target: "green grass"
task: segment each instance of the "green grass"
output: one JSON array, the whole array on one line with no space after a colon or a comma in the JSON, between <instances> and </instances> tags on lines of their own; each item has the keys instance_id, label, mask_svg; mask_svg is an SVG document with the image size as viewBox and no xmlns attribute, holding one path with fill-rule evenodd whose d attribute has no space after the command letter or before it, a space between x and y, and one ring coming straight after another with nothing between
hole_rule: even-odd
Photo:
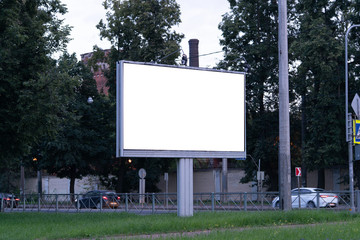
<instances>
[{"instance_id":1,"label":"green grass","mask_svg":"<svg viewBox=\"0 0 360 240\"><path fill-rule=\"evenodd\" d=\"M213 240L218 239L257 240L271 239L282 240L351 240L360 239L360 222L358 221L345 224L320 224L315 226L279 228L272 227L272 228L251 229L240 231L231 230L221 231L215 231L207 235L203 234L192 237L174 237L170 239L195 239L202 240L200 239Z\"/></svg>"},{"instance_id":2,"label":"green grass","mask_svg":"<svg viewBox=\"0 0 360 240\"><path fill-rule=\"evenodd\" d=\"M193 231L200 230L220 230L205 236L201 235L195 238L200 239L303 239L360 239L360 215L346 212L320 211L291 211L287 212L245 212L197 213L193 217L181 218L174 214L152 215L142 216L123 213L0 213L0 239L57 239L80 238L90 238L94 239L105 236L128 235ZM320 223L319 225L308 227L279 228L279 226L299 224L311 224ZM346 234L356 234L348 237L336 236L345 230L342 229L347 229ZM248 228L250 230L234 231L238 228ZM324 224L337 221L342 225L330 224ZM333 231L329 236L320 235ZM289 238L293 235L297 237Z\"/></svg>"}]
</instances>

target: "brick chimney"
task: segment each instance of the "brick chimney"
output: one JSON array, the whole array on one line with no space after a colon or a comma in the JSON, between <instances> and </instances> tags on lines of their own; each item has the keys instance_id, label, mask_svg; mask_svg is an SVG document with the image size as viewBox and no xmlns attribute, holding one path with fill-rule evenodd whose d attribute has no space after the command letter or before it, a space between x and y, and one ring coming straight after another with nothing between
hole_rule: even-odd
<instances>
[{"instance_id":1,"label":"brick chimney","mask_svg":"<svg viewBox=\"0 0 360 240\"><path fill-rule=\"evenodd\" d=\"M197 39L190 39L189 42L189 66L194 67L199 67L199 54L198 50L199 40Z\"/></svg>"}]
</instances>

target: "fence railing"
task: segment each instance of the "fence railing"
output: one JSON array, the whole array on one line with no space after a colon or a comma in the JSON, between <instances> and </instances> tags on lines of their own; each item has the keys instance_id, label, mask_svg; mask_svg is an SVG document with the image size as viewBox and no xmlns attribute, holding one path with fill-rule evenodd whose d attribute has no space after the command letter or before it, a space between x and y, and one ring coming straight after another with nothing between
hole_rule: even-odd
<instances>
[{"instance_id":1,"label":"fence railing","mask_svg":"<svg viewBox=\"0 0 360 240\"><path fill-rule=\"evenodd\" d=\"M177 193L148 193L144 194L132 193L121 193L113 196L102 195L92 196L87 196L80 194L24 194L15 199L14 195L11 200L5 199L1 199L0 204L1 211L9 212L16 211L34 211L57 212L89 212L93 211L116 212L129 212L141 214L145 214L168 213L177 212ZM279 210L278 197L278 192L235 192L231 193L193 193L193 202L194 212L209 211L275 211ZM327 192L328 196L321 193L309 194L300 194L300 200L298 195L292 195L292 208L297 208L318 209L322 208L336 211L339 210L350 210L350 191ZM355 204L357 212L360 212L360 191L355 191Z\"/></svg>"}]
</instances>

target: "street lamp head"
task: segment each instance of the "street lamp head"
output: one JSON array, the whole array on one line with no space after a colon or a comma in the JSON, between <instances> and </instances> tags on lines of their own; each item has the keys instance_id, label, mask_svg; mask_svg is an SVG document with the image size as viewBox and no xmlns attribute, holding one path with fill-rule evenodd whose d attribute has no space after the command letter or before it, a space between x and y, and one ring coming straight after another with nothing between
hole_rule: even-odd
<instances>
[{"instance_id":1,"label":"street lamp head","mask_svg":"<svg viewBox=\"0 0 360 240\"><path fill-rule=\"evenodd\" d=\"M87 103L92 104L93 103L93 99L90 95L87 100Z\"/></svg>"}]
</instances>

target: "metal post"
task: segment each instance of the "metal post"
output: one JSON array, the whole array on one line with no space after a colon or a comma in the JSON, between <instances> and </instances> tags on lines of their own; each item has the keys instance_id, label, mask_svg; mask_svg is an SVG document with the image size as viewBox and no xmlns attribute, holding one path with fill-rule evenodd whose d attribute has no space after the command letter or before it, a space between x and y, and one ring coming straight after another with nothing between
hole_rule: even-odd
<instances>
[{"instance_id":1,"label":"metal post","mask_svg":"<svg viewBox=\"0 0 360 240\"><path fill-rule=\"evenodd\" d=\"M26 196L24 192L23 195L23 211L25 211L25 209L26 205L25 207L26 201Z\"/></svg>"},{"instance_id":2,"label":"metal post","mask_svg":"<svg viewBox=\"0 0 360 240\"><path fill-rule=\"evenodd\" d=\"M258 167L258 171L260 175L260 178L258 180L258 186L259 188L258 192L261 192L262 191L261 187L262 188L261 184L262 184L261 170L260 165L261 167L261 160L259 159Z\"/></svg>"},{"instance_id":3,"label":"metal post","mask_svg":"<svg viewBox=\"0 0 360 240\"><path fill-rule=\"evenodd\" d=\"M215 199L214 192L212 192L211 195L211 204L212 210L214 213L215 209Z\"/></svg>"},{"instance_id":4,"label":"metal post","mask_svg":"<svg viewBox=\"0 0 360 240\"><path fill-rule=\"evenodd\" d=\"M301 208L301 204L300 193L300 176L297 176L298 188L298 196L299 210Z\"/></svg>"},{"instance_id":5,"label":"metal post","mask_svg":"<svg viewBox=\"0 0 360 240\"><path fill-rule=\"evenodd\" d=\"M38 210L40 213L41 203L41 195L42 194L38 193Z\"/></svg>"},{"instance_id":6,"label":"metal post","mask_svg":"<svg viewBox=\"0 0 360 240\"><path fill-rule=\"evenodd\" d=\"M183 217L193 216L193 158L182 158L177 161L177 194L178 216Z\"/></svg>"},{"instance_id":7,"label":"metal post","mask_svg":"<svg viewBox=\"0 0 360 240\"><path fill-rule=\"evenodd\" d=\"M350 212L354 213L355 211L354 196L354 189L353 162L352 141L352 133L353 132L349 133L348 110L348 35L351 29L356 27L360 27L360 24L356 24L351 26L350 26L346 33L345 38L345 109L346 131L346 141L348 142L349 162L349 177L350 199ZM351 121L350 124L351 126Z\"/></svg>"},{"instance_id":8,"label":"metal post","mask_svg":"<svg viewBox=\"0 0 360 240\"><path fill-rule=\"evenodd\" d=\"M80 201L79 194L77 194L77 201L76 205L77 213L79 211L80 207Z\"/></svg>"},{"instance_id":9,"label":"metal post","mask_svg":"<svg viewBox=\"0 0 360 240\"><path fill-rule=\"evenodd\" d=\"M222 201L225 202L227 201L226 193L228 192L228 162L227 158L223 158L222 161L222 189L223 197Z\"/></svg>"},{"instance_id":10,"label":"metal post","mask_svg":"<svg viewBox=\"0 0 360 240\"><path fill-rule=\"evenodd\" d=\"M20 180L21 178L20 183L20 195L24 194L25 192L25 176L24 167L22 163L21 164L21 172L20 170L21 175Z\"/></svg>"},{"instance_id":11,"label":"metal post","mask_svg":"<svg viewBox=\"0 0 360 240\"><path fill-rule=\"evenodd\" d=\"M165 199L166 209L168 209L168 183L169 179L167 171L164 175L165 187Z\"/></svg>"},{"instance_id":12,"label":"metal post","mask_svg":"<svg viewBox=\"0 0 360 240\"><path fill-rule=\"evenodd\" d=\"M284 210L291 210L291 197L290 193L291 189L290 160L290 130L289 107L289 92L288 69L288 49L287 26L287 5L286 0L279 0L278 4L279 16L279 39L278 43L279 59L279 139L279 183L280 207Z\"/></svg>"},{"instance_id":13,"label":"metal post","mask_svg":"<svg viewBox=\"0 0 360 240\"><path fill-rule=\"evenodd\" d=\"M125 212L128 212L128 195L129 194L125 193Z\"/></svg>"},{"instance_id":14,"label":"metal post","mask_svg":"<svg viewBox=\"0 0 360 240\"><path fill-rule=\"evenodd\" d=\"M156 213L155 212L155 193L152 193L152 214Z\"/></svg>"},{"instance_id":15,"label":"metal post","mask_svg":"<svg viewBox=\"0 0 360 240\"><path fill-rule=\"evenodd\" d=\"M58 194L56 194L55 197L56 203L56 207L55 211L58 212Z\"/></svg>"},{"instance_id":16,"label":"metal post","mask_svg":"<svg viewBox=\"0 0 360 240\"><path fill-rule=\"evenodd\" d=\"M244 196L244 211L247 211L247 194L245 191Z\"/></svg>"},{"instance_id":17,"label":"metal post","mask_svg":"<svg viewBox=\"0 0 360 240\"><path fill-rule=\"evenodd\" d=\"M100 195L100 213L102 210L102 206L103 200L102 199L103 195L101 193Z\"/></svg>"},{"instance_id":18,"label":"metal post","mask_svg":"<svg viewBox=\"0 0 360 240\"><path fill-rule=\"evenodd\" d=\"M14 194L12 194L11 201L11 203L10 207L11 211L13 211L14 205L13 206L14 202L15 198L14 200Z\"/></svg>"},{"instance_id":19,"label":"metal post","mask_svg":"<svg viewBox=\"0 0 360 240\"><path fill-rule=\"evenodd\" d=\"M316 207L319 211L320 207L320 194L318 191L317 193L316 197L317 196L316 203Z\"/></svg>"},{"instance_id":20,"label":"metal post","mask_svg":"<svg viewBox=\"0 0 360 240\"><path fill-rule=\"evenodd\" d=\"M38 194L41 195L42 193L42 177L41 170L37 170L37 175L38 189Z\"/></svg>"}]
</instances>

